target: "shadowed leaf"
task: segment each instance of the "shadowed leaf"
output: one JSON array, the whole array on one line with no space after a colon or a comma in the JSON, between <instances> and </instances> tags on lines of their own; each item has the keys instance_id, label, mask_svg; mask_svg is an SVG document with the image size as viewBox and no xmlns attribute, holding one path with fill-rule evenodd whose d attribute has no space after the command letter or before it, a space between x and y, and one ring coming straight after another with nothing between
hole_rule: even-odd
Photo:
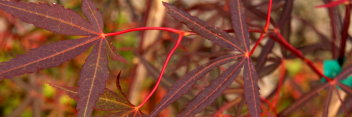
<instances>
[{"instance_id":1,"label":"shadowed leaf","mask_svg":"<svg viewBox=\"0 0 352 117\"><path fill-rule=\"evenodd\" d=\"M103 91L105 87L106 81L109 75L108 63L106 49L106 44L105 39L100 39L95 45L94 49L93 50L86 60L81 72L81 75L79 81L79 91L78 89L79 100L77 104L78 116L83 117L90 117L94 106L99 97L99 96Z\"/></svg>"},{"instance_id":2,"label":"shadowed leaf","mask_svg":"<svg viewBox=\"0 0 352 117\"><path fill-rule=\"evenodd\" d=\"M198 80L208 73L209 71L216 67L232 61L233 61L239 57L238 55L227 55L218 58L214 60L212 60L205 65L197 68L189 73L186 74L186 75L176 82L174 84L169 90L168 92L161 101L156 107L153 111L150 116L154 117L170 104L182 96L190 90L190 89L195 83Z\"/></svg>"},{"instance_id":3,"label":"shadowed leaf","mask_svg":"<svg viewBox=\"0 0 352 117\"><path fill-rule=\"evenodd\" d=\"M212 81L210 85L201 92L189 103L187 105L179 115L176 116L180 117L191 117L198 113L207 106L213 102L216 98L222 94L225 89L229 86L238 75L239 74L241 70L240 70L245 59L244 60L240 60L240 62L235 64L231 66L219 76L219 77Z\"/></svg>"},{"instance_id":4,"label":"shadowed leaf","mask_svg":"<svg viewBox=\"0 0 352 117\"><path fill-rule=\"evenodd\" d=\"M83 35L100 34L97 32L95 32L94 27L93 27L84 19L79 15L71 10L67 9L60 5L54 4L34 3L16 2L14 1L0 0L0 9L5 11L11 14L28 23L34 24L34 25L54 32L62 34L71 35Z\"/></svg>"},{"instance_id":5,"label":"shadowed leaf","mask_svg":"<svg viewBox=\"0 0 352 117\"><path fill-rule=\"evenodd\" d=\"M167 3L163 3L166 8L167 8L168 12L173 18L186 25L193 31L205 38L208 39L216 44L221 45L221 47L223 47L231 49L236 49L241 51L242 53L243 51L240 47L241 43L232 36L228 34L220 29L218 29L215 27L211 26L205 22L196 17L192 16L186 12L175 7Z\"/></svg>"},{"instance_id":6,"label":"shadowed leaf","mask_svg":"<svg viewBox=\"0 0 352 117\"><path fill-rule=\"evenodd\" d=\"M53 67L59 65L64 62L71 59L76 56L80 54L89 48L98 38L80 38L82 39L68 40L46 45L39 48L34 49L23 55L21 55L7 62L4 62L0 64L0 79L5 78L10 78L26 73L30 73L38 71L38 70Z\"/></svg>"},{"instance_id":7,"label":"shadowed leaf","mask_svg":"<svg viewBox=\"0 0 352 117\"><path fill-rule=\"evenodd\" d=\"M328 94L326 95L328 95L324 106L323 115L321 116L325 117L328 117L330 104L332 99L333 91L334 86L330 86L328 89Z\"/></svg>"}]
</instances>

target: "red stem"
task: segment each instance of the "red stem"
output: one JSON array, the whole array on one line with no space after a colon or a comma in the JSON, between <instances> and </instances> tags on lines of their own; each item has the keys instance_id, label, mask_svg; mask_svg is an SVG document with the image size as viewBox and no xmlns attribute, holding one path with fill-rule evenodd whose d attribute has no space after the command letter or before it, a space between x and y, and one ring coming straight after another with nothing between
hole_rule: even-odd
<instances>
[{"instance_id":1,"label":"red stem","mask_svg":"<svg viewBox=\"0 0 352 117\"><path fill-rule=\"evenodd\" d=\"M276 93L273 99L274 99L272 104L274 107L278 107L276 106L279 100L280 94L280 90L282 86L284 78L285 78L286 72L286 65L285 60L282 60L282 64L280 69L280 73L278 85Z\"/></svg>"},{"instance_id":2,"label":"red stem","mask_svg":"<svg viewBox=\"0 0 352 117\"><path fill-rule=\"evenodd\" d=\"M190 34L194 34L191 32L187 32L187 33L184 31L171 28L161 27L141 27L139 28L134 28L121 31L120 31L113 33L108 33L104 35L107 36L113 36L122 34L135 31L150 30L161 30L175 33L179 34L184 33L184 35Z\"/></svg>"},{"instance_id":3,"label":"red stem","mask_svg":"<svg viewBox=\"0 0 352 117\"><path fill-rule=\"evenodd\" d=\"M330 82L331 80L331 79L320 72L318 68L314 66L313 62L306 58L304 56L301 52L294 47L286 41L279 31L279 29L275 29L274 32L280 40L274 40L277 41L281 44L286 48L289 50L299 58L303 60L315 73L321 77L325 78L326 80Z\"/></svg>"},{"instance_id":4,"label":"red stem","mask_svg":"<svg viewBox=\"0 0 352 117\"><path fill-rule=\"evenodd\" d=\"M238 98L232 101L230 101L230 102L225 104L221 107L220 108L214 115L213 117L221 117L222 113L226 110L232 107L241 101L241 100L242 99Z\"/></svg>"},{"instance_id":5,"label":"red stem","mask_svg":"<svg viewBox=\"0 0 352 117\"><path fill-rule=\"evenodd\" d=\"M184 35L185 35L185 33L181 33L181 35L180 33L178 39L176 43L172 49L169 53L165 61L161 71L157 80L156 85L155 83L154 87L147 97L146 97L142 103L136 107L138 109L142 107L151 97L155 92L159 85L163 76L165 70L173 54L180 44Z\"/></svg>"},{"instance_id":6,"label":"red stem","mask_svg":"<svg viewBox=\"0 0 352 117\"><path fill-rule=\"evenodd\" d=\"M260 97L263 102L267 103L270 110L276 115L277 115L277 111L275 107L270 103L270 101L263 97ZM269 111L268 110L268 112L269 112Z\"/></svg>"},{"instance_id":7,"label":"red stem","mask_svg":"<svg viewBox=\"0 0 352 117\"><path fill-rule=\"evenodd\" d=\"M341 33L342 36L341 37L340 46L339 57L337 58L341 59L345 58L344 57L346 45L346 43L348 36L348 30L350 25L351 9L351 5L347 4L349 5L346 5L345 10L345 19L344 17L343 27ZM342 61L341 62L342 64Z\"/></svg>"},{"instance_id":8,"label":"red stem","mask_svg":"<svg viewBox=\"0 0 352 117\"><path fill-rule=\"evenodd\" d=\"M263 34L262 32L259 38L256 42L256 43L252 49L251 50L249 54L250 55L251 55L255 52L254 51L260 43L264 38L270 25L270 20L272 5L272 0L269 0L269 2L267 12L268 12L267 15L266 22L263 30Z\"/></svg>"}]
</instances>

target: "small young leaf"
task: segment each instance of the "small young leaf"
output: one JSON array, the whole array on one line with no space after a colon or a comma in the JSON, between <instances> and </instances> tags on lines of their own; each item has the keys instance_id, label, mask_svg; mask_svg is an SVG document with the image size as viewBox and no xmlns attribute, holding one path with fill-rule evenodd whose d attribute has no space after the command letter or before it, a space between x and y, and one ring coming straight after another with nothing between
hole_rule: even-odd
<instances>
[{"instance_id":1,"label":"small young leaf","mask_svg":"<svg viewBox=\"0 0 352 117\"><path fill-rule=\"evenodd\" d=\"M83 35L100 34L97 32L95 32L94 27L93 27L84 19L79 15L71 10L67 9L60 5L54 4L48 5L50 4L38 3L30 3L11 1L4 0L0 0L0 9L1 9L11 14L28 23L34 24L34 25L54 32L62 34L71 35Z\"/></svg>"},{"instance_id":2,"label":"small young leaf","mask_svg":"<svg viewBox=\"0 0 352 117\"><path fill-rule=\"evenodd\" d=\"M216 44L220 45L223 47L235 50L239 50L243 52L244 51L240 48L241 44L236 38L219 29L215 27L210 26L210 25L196 17L192 16L186 12L175 7L167 3L163 3L166 8L167 8L168 12L173 18L186 25L193 31L205 38L208 39Z\"/></svg>"},{"instance_id":3,"label":"small young leaf","mask_svg":"<svg viewBox=\"0 0 352 117\"><path fill-rule=\"evenodd\" d=\"M198 113L203 109L214 101L217 97L221 95L223 91L227 88L238 75L240 73L243 63L245 59L241 60L237 63L232 65L217 78L211 82L211 84L201 92L189 103L187 105L179 115L176 116L180 117L191 117Z\"/></svg>"},{"instance_id":4,"label":"small young leaf","mask_svg":"<svg viewBox=\"0 0 352 117\"><path fill-rule=\"evenodd\" d=\"M71 59L76 56L80 54L89 48L98 38L93 38L87 37L89 38L84 38L72 40L67 40L51 44L46 45L39 48L34 49L23 55L21 55L7 62L4 62L0 64L0 79L6 78L10 78L26 73L30 73L38 71L38 70L48 68L59 65L64 62Z\"/></svg>"},{"instance_id":5,"label":"small young leaf","mask_svg":"<svg viewBox=\"0 0 352 117\"><path fill-rule=\"evenodd\" d=\"M103 91L105 87L106 82L109 75L108 63L106 49L106 44L105 39L100 39L95 45L94 49L93 50L86 60L81 72L81 75L79 81L79 91L78 89L79 100L77 104L78 116L83 117L90 117L94 106L99 97L99 96Z\"/></svg>"},{"instance_id":6,"label":"small young leaf","mask_svg":"<svg viewBox=\"0 0 352 117\"><path fill-rule=\"evenodd\" d=\"M186 75L176 82L174 84L169 90L167 94L165 96L153 111L150 116L153 117L158 116L156 115L160 112L170 104L182 96L189 91L192 86L194 85L197 80L203 77L207 73L211 70L216 67L227 63L235 60L235 59L239 57L235 55L226 55L210 61L210 62L203 66L201 66L193 70L189 73L186 74Z\"/></svg>"}]
</instances>

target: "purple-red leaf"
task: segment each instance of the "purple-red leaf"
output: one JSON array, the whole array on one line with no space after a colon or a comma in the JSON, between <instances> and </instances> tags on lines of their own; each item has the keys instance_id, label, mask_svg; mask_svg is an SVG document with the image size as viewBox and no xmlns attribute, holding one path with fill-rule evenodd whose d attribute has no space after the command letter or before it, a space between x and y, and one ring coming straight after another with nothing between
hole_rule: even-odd
<instances>
[{"instance_id":1,"label":"purple-red leaf","mask_svg":"<svg viewBox=\"0 0 352 117\"><path fill-rule=\"evenodd\" d=\"M55 4L33 3L18 2L14 1L0 0L0 9L3 10L28 23L34 24L34 25L54 32L62 34L71 35L93 35L91 34L99 35L100 33L95 31L94 28L86 20L76 13L71 10L67 9L60 5Z\"/></svg>"},{"instance_id":2,"label":"purple-red leaf","mask_svg":"<svg viewBox=\"0 0 352 117\"><path fill-rule=\"evenodd\" d=\"M79 81L79 88L78 92L79 100L77 104L78 116L83 117L90 117L94 106L100 95L101 94L102 94L105 87L106 82L109 75L108 63L106 49L106 44L105 39L100 39L95 45L94 49L93 50L86 60L81 72L81 75Z\"/></svg>"},{"instance_id":3,"label":"purple-red leaf","mask_svg":"<svg viewBox=\"0 0 352 117\"><path fill-rule=\"evenodd\" d=\"M186 25L193 31L205 38L208 39L216 44L221 45L221 47L223 47L235 50L235 49L240 51L242 52L244 51L240 48L241 42L240 44L238 39L237 41L236 38L217 28L212 26L196 17L192 16L186 12L175 7L167 3L163 3L166 8L167 8L168 12L173 18Z\"/></svg>"},{"instance_id":4,"label":"purple-red leaf","mask_svg":"<svg viewBox=\"0 0 352 117\"><path fill-rule=\"evenodd\" d=\"M258 75L249 57L250 56L244 55L248 57L244 58L246 59L244 66L243 78L244 80L244 90L245 100L247 104L249 111L250 115L253 117L259 117L260 115L260 101L258 84ZM245 19L246 19L243 9L241 8L242 4L240 0L231 0L230 3L230 11L231 15L232 23L236 36L241 39L245 50L247 55L250 50L249 34L247 26Z\"/></svg>"},{"instance_id":5,"label":"purple-red leaf","mask_svg":"<svg viewBox=\"0 0 352 117\"><path fill-rule=\"evenodd\" d=\"M258 84L258 76L254 67L252 63L250 58L248 58L245 60L243 76L244 84L244 90L245 100L249 110L250 115L253 117L260 117L261 110L260 107L260 101Z\"/></svg>"},{"instance_id":6,"label":"purple-red leaf","mask_svg":"<svg viewBox=\"0 0 352 117\"><path fill-rule=\"evenodd\" d=\"M94 3L90 0L82 0L82 10L85 15L88 19L90 23L91 24L93 25L95 30L93 31L97 32L102 33L103 27L104 27L103 22L102 15L99 10L95 7Z\"/></svg>"},{"instance_id":7,"label":"purple-red leaf","mask_svg":"<svg viewBox=\"0 0 352 117\"><path fill-rule=\"evenodd\" d=\"M90 38L84 38L72 40L67 40L51 44L46 45L39 48L34 49L23 55L21 55L7 62L4 62L0 64L0 79L6 78L10 78L26 73L30 73L38 71L38 70L53 67L59 65L64 62L71 59L76 56L80 54L89 48L98 38L94 38L88 37Z\"/></svg>"},{"instance_id":8,"label":"purple-red leaf","mask_svg":"<svg viewBox=\"0 0 352 117\"><path fill-rule=\"evenodd\" d=\"M198 113L203 109L214 101L217 97L221 95L224 90L228 87L241 71L242 65L245 60L245 59L241 60L239 61L241 62L232 65L217 78L211 82L211 84L205 89L201 92L189 103L187 105L179 115L176 116L180 117L191 117Z\"/></svg>"},{"instance_id":9,"label":"purple-red leaf","mask_svg":"<svg viewBox=\"0 0 352 117\"><path fill-rule=\"evenodd\" d=\"M245 19L246 19L243 9L241 8L242 4L240 0L231 0L230 3L230 10L233 28L237 38L238 38L243 41L242 42L244 46L245 51L249 51L249 34L247 26Z\"/></svg>"},{"instance_id":10,"label":"purple-red leaf","mask_svg":"<svg viewBox=\"0 0 352 117\"><path fill-rule=\"evenodd\" d=\"M238 55L226 55L210 61L210 62L203 66L201 66L193 70L189 73L188 73L182 78L176 82L174 84L169 90L168 92L158 105L153 111L150 116L154 117L170 104L182 96L189 91L192 86L194 85L197 80L201 78L205 75L211 70L216 67L232 61L233 61L239 57Z\"/></svg>"},{"instance_id":11,"label":"purple-red leaf","mask_svg":"<svg viewBox=\"0 0 352 117\"><path fill-rule=\"evenodd\" d=\"M110 113L119 113L128 115L129 114L134 110L135 106L130 103L127 98L123 95L121 90L118 90L117 93L114 92L106 88L105 87L103 94L99 97L94 109L103 111L107 111ZM77 88L75 87L70 87L53 84L49 84L52 86L58 89L65 91L69 96L77 101L79 100L78 95ZM115 114L114 114L115 116L117 115Z\"/></svg>"}]
</instances>

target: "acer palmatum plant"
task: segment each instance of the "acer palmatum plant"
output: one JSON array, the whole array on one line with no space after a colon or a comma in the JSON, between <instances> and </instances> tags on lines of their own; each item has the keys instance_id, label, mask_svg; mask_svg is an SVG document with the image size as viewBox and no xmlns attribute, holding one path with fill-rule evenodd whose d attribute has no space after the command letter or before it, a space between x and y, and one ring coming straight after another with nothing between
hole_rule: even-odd
<instances>
[{"instance_id":1,"label":"acer palmatum plant","mask_svg":"<svg viewBox=\"0 0 352 117\"><path fill-rule=\"evenodd\" d=\"M185 117L198 115L199 116L288 116L292 115L309 116L322 116L351 115L351 95L352 91L346 79L352 74L351 57L351 50L347 48L349 36L348 32L351 6L348 0L342 0L336 1L324 0L325 4L316 8L328 8L331 30L331 39L323 34L310 22L303 17L297 16L293 17L294 0L275 2L271 0L256 2L249 0L227 0L213 3L195 4L184 11L167 3L163 3L169 15L179 22L186 25L191 31L184 31L166 27L180 25L170 19L165 20L165 27L145 27L128 29L114 33L103 33L104 25L102 16L91 0L83 0L81 9L85 17L78 14L57 4L34 3L0 0L0 9L26 22L59 34L80 36L82 38L62 41L37 48L6 62L0 63L0 78L12 78L27 73L33 73L39 70L57 66L79 55L90 48L92 49L81 70L77 88L50 83L54 87L65 92L77 101L77 116L87 117L92 115L93 109L107 112L106 116L175 116ZM123 58L115 52L115 47L111 44L112 40L109 36L119 35L130 32L144 30L161 30L175 33L178 38L175 44L168 53L162 56L166 57L160 70L141 55L137 55L141 62L156 80L150 91L137 107L129 101L127 95L123 93L120 82L120 72L117 77L116 92L106 88L106 84L110 73L109 66L109 58L127 63ZM307 44L299 48L292 41L292 21L298 19L304 23L306 27L311 28L321 41L313 44ZM305 56L314 55L316 51L329 52L338 63L342 70L330 75L317 66L317 58L309 59ZM198 11L195 15L209 12L213 10L218 13L212 14L206 22L187 12ZM280 71L276 78L277 83L270 82L258 89L258 83L267 81L269 75L273 74L275 70ZM157 103L153 103L153 94L163 87L169 89ZM306 111L296 111L303 108L305 104L314 102L316 95L326 102L322 104L314 104ZM186 40L182 38L189 35L197 35L210 41L210 46L202 43L194 37ZM343 20L335 7L343 4L345 8ZM296 67L307 66L308 73L303 73L299 70L291 71ZM173 55L177 57L175 62L167 70L167 66ZM191 45L182 44L183 52L175 52L182 41ZM163 110L171 110L166 107L173 107L174 112L162 114ZM307 65L302 65L298 62L290 61L296 58ZM175 4L186 6L184 2L179 1ZM212 26L219 22L223 24L219 26ZM263 90L269 93L258 93ZM127 2L132 10L131 3ZM331 103L337 101L341 104ZM144 107L149 102L150 106ZM275 85L270 89L269 85ZM273 46L277 44L280 48ZM161 43L154 43L155 46ZM316 77L315 81L312 77Z\"/></svg>"}]
</instances>

